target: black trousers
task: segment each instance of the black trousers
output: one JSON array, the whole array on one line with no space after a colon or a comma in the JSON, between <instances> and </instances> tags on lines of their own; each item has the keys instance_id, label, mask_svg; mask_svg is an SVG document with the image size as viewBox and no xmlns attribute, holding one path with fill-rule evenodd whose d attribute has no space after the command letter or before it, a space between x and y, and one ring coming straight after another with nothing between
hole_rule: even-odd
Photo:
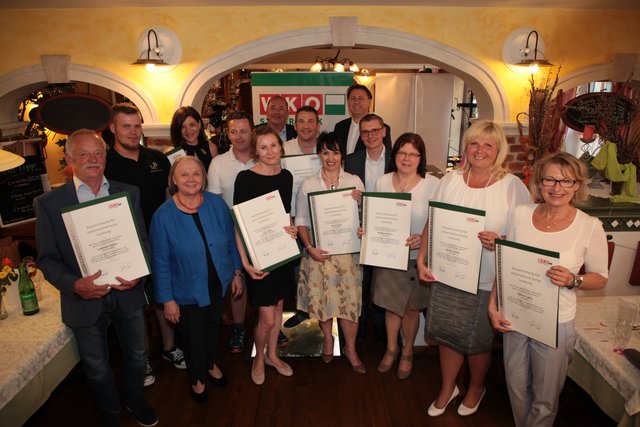
<instances>
[{"instance_id":1,"label":"black trousers","mask_svg":"<svg viewBox=\"0 0 640 427\"><path fill-rule=\"evenodd\" d=\"M201 308L196 305L180 305L180 321L177 326L183 341L183 348L190 384L194 385L199 381L204 385L208 374L207 370L213 369L215 361L218 342L220 318L222 310L223 298L219 284L210 288L210 305Z\"/></svg>"}]
</instances>

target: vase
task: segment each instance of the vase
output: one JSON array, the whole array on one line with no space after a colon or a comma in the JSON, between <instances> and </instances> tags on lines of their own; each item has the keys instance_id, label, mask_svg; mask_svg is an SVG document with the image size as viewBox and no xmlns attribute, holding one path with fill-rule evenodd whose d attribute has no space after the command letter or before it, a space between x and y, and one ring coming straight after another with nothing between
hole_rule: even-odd
<instances>
[{"instance_id":1,"label":"vase","mask_svg":"<svg viewBox=\"0 0 640 427\"><path fill-rule=\"evenodd\" d=\"M0 292L0 320L6 319L8 317L8 313L6 309L3 296L3 292Z\"/></svg>"}]
</instances>

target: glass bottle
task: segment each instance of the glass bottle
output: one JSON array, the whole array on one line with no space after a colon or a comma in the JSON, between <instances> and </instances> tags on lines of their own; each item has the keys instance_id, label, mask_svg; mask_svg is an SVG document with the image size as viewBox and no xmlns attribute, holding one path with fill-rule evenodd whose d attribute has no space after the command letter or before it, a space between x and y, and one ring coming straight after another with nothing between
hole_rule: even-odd
<instances>
[{"instance_id":1,"label":"glass bottle","mask_svg":"<svg viewBox=\"0 0 640 427\"><path fill-rule=\"evenodd\" d=\"M25 316L33 315L39 312L39 308L35 288L31 279L29 276L25 263L21 262L19 269L19 282L18 287L23 313Z\"/></svg>"}]
</instances>

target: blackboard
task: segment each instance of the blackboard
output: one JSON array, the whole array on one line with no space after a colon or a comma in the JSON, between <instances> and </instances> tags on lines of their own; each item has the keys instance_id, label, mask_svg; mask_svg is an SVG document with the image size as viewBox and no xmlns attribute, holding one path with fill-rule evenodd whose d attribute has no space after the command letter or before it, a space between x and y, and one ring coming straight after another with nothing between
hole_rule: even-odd
<instances>
[{"instance_id":1,"label":"blackboard","mask_svg":"<svg viewBox=\"0 0 640 427\"><path fill-rule=\"evenodd\" d=\"M565 124L572 129L578 132L583 132L586 124L594 125L596 134L600 130L600 126L603 121L607 123L613 123L618 127L629 123L634 116L635 108L633 103L630 99L620 93L603 92L589 93L577 97L567 102L563 108L562 113L562 119ZM605 113L608 117L604 120Z\"/></svg>"},{"instance_id":2,"label":"blackboard","mask_svg":"<svg viewBox=\"0 0 640 427\"><path fill-rule=\"evenodd\" d=\"M34 156L26 156L24 164L14 169L2 172L0 172L0 226L16 225L23 222L35 219L35 213L33 209L33 199L44 192L43 179L47 179L44 161L39 155Z\"/></svg>"}]
</instances>

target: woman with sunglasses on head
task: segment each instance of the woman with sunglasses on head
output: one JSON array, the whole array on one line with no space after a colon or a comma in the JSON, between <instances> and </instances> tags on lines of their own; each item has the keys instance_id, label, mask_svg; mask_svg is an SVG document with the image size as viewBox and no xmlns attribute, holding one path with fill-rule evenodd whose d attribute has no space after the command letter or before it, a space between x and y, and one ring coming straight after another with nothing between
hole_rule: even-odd
<instances>
[{"instance_id":1,"label":"woman with sunglasses on head","mask_svg":"<svg viewBox=\"0 0 640 427\"><path fill-rule=\"evenodd\" d=\"M599 220L586 214L575 207L575 203L582 201L587 197L588 178L585 164L569 154L560 152L539 160L535 165L529 186L534 203L519 206L512 212L507 239L523 244L561 253L559 263L549 268L547 275L553 285L559 286L558 347L553 348L510 329L510 324L497 310L494 285L488 311L492 326L503 333L503 348L506 380L516 427L552 426L557 413L560 393L564 385L569 361L575 344L576 289L589 290L601 289L606 285L608 274L608 252L605 233ZM586 274L578 274L583 263Z\"/></svg>"},{"instance_id":2,"label":"woman with sunglasses on head","mask_svg":"<svg viewBox=\"0 0 640 427\"><path fill-rule=\"evenodd\" d=\"M375 192L411 193L411 234L406 239L406 246L410 247L410 263L407 271L378 267L374 268L372 292L374 304L385 309L385 320L387 336L387 349L378 366L378 371L384 373L389 371L399 354L398 343L398 334L401 328L405 337L397 373L398 378L405 379L411 374L412 368L414 342L418 331L420 311L428 306L429 287L419 281L415 262L420 242L420 238L427 216L429 200L433 197L439 182L437 178L426 174L426 155L425 144L420 135L413 133L405 133L398 138L392 148L390 172L379 178L375 186Z\"/></svg>"}]
</instances>

